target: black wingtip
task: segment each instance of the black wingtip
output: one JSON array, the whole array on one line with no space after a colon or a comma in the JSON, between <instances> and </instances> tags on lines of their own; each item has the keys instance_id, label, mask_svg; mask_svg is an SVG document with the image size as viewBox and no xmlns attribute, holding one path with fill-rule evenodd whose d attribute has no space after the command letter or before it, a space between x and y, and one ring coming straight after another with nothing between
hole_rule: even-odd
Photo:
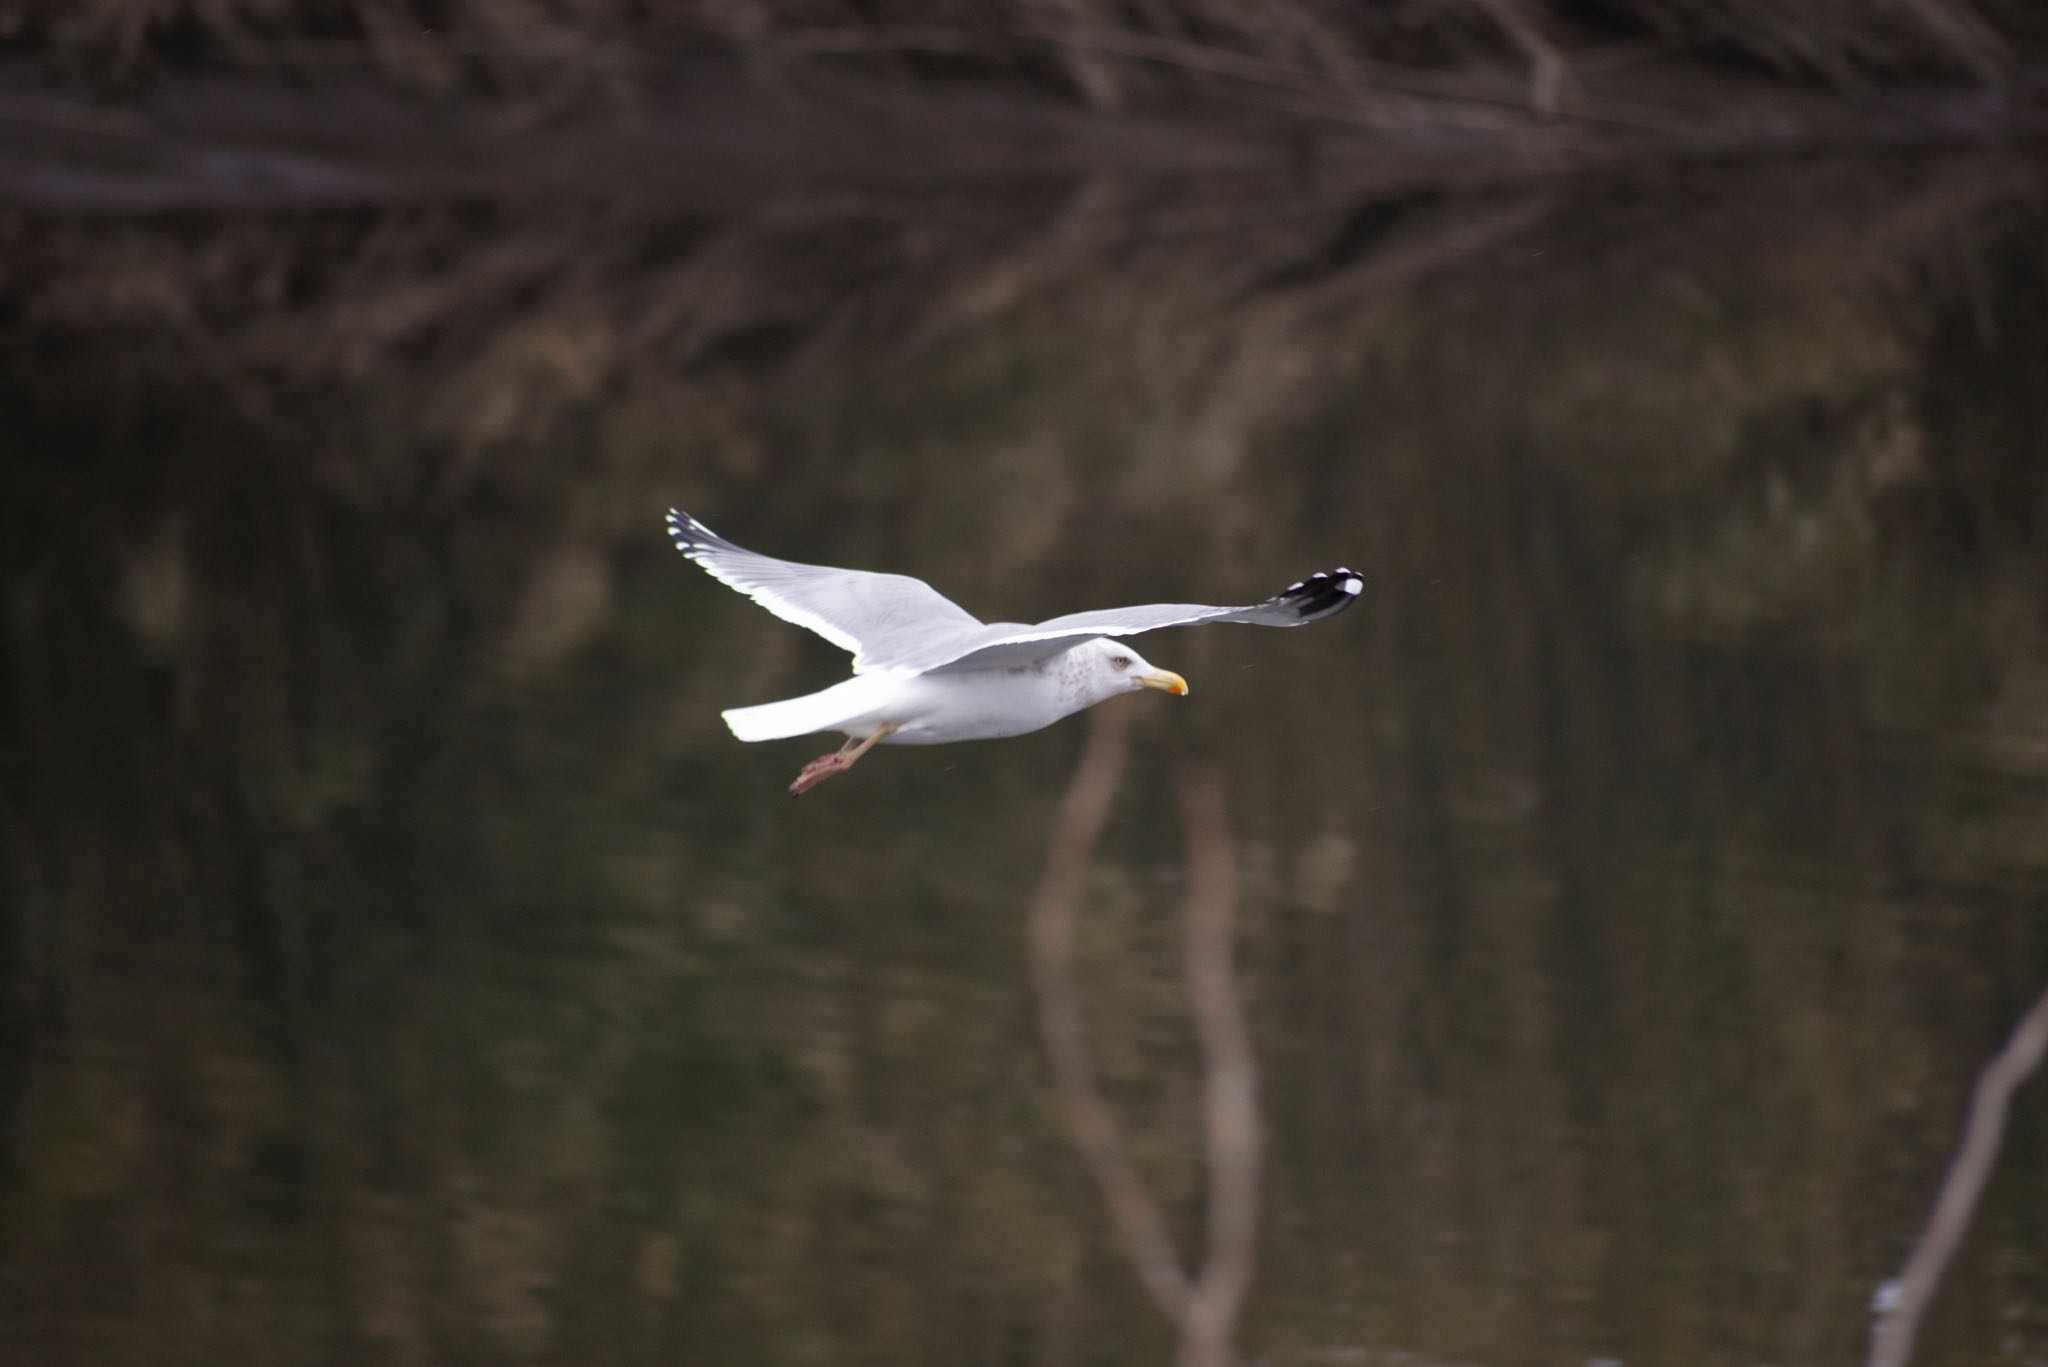
<instances>
[{"instance_id":1,"label":"black wingtip","mask_svg":"<svg viewBox=\"0 0 2048 1367\"><path fill-rule=\"evenodd\" d=\"M678 550L687 557L694 558L708 545L717 543L716 536L698 520L672 506L666 514L667 532Z\"/></svg>"},{"instance_id":2,"label":"black wingtip","mask_svg":"<svg viewBox=\"0 0 2048 1367\"><path fill-rule=\"evenodd\" d=\"M1362 593L1364 579L1356 572L1344 567L1329 571L1320 571L1292 585L1275 599L1275 603L1291 609L1296 613L1301 624L1334 615L1350 607Z\"/></svg>"}]
</instances>

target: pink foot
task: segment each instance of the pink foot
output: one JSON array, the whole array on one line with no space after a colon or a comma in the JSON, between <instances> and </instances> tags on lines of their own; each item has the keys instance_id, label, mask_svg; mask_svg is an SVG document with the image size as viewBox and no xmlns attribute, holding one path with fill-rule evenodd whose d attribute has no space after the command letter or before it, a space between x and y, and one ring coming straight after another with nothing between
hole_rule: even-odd
<instances>
[{"instance_id":1,"label":"pink foot","mask_svg":"<svg viewBox=\"0 0 2048 1367\"><path fill-rule=\"evenodd\" d=\"M841 751L819 757L806 765L789 787L791 796L800 796L832 775L848 767L844 758L845 752Z\"/></svg>"},{"instance_id":2,"label":"pink foot","mask_svg":"<svg viewBox=\"0 0 2048 1367\"><path fill-rule=\"evenodd\" d=\"M804 768L790 786L789 790L792 796L799 796L831 775L851 767L858 759L877 743L898 729L897 724L885 722L865 739L855 742L851 737L840 751L815 759Z\"/></svg>"}]
</instances>

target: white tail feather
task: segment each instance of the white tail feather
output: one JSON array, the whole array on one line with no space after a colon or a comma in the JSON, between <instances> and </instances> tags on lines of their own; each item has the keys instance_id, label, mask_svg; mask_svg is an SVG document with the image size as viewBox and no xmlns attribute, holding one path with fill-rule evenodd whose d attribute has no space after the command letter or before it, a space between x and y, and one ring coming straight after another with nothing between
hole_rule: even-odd
<instances>
[{"instance_id":1,"label":"white tail feather","mask_svg":"<svg viewBox=\"0 0 2048 1367\"><path fill-rule=\"evenodd\" d=\"M870 703L874 676L858 677L813 694L783 701L726 710L721 714L734 735L742 741L753 742L799 736L837 729L860 718Z\"/></svg>"}]
</instances>

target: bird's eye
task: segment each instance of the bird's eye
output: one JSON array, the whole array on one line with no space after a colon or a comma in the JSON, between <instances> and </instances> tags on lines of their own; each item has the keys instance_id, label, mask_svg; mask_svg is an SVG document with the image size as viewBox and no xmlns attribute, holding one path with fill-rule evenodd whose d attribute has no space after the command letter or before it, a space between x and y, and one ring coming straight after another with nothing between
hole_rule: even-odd
<instances>
[{"instance_id":1,"label":"bird's eye","mask_svg":"<svg viewBox=\"0 0 2048 1367\"><path fill-rule=\"evenodd\" d=\"M1128 668L1132 663L1131 656L1120 654L1112 657L1111 662L1112 666L1119 669Z\"/></svg>"}]
</instances>

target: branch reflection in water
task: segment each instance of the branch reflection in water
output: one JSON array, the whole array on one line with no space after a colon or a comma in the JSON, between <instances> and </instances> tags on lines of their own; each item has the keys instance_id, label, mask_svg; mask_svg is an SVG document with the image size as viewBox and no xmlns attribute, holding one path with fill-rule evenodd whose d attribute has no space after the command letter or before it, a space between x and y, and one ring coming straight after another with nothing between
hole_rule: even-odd
<instances>
[{"instance_id":1,"label":"branch reflection in water","mask_svg":"<svg viewBox=\"0 0 2048 1367\"><path fill-rule=\"evenodd\" d=\"M1222 775L1213 765L1191 767L1179 779L1179 804L1190 886L1182 912L1185 984L1203 1066L1202 1107L1207 1169L1205 1230L1198 1270L1192 1278L1183 1270L1159 1205L1131 1162L1117 1122L1097 1084L1090 1058L1074 965L1075 932L1092 856L1119 790L1129 751L1129 705L1115 702L1091 710L1086 745L1059 810L1030 917L1031 965L1040 1025L1056 1097L1070 1134L1101 1195L1128 1258L1150 1297L1178 1331L1180 1367L1219 1367L1229 1361L1240 1308L1250 1282L1258 1215L1259 1122L1256 1062L1231 962L1237 878Z\"/></svg>"},{"instance_id":2,"label":"branch reflection in water","mask_svg":"<svg viewBox=\"0 0 2048 1367\"><path fill-rule=\"evenodd\" d=\"M2004 1136L2012 1093L2034 1072L2048 1048L2048 991L2042 993L2022 1016L2005 1045L1986 1063L1974 1087L1960 1145L1941 1183L1929 1220L1899 1277L1880 1289L1867 1367L1904 1367L1912 1359L1919 1323L1961 1241L1988 1180Z\"/></svg>"}]
</instances>

